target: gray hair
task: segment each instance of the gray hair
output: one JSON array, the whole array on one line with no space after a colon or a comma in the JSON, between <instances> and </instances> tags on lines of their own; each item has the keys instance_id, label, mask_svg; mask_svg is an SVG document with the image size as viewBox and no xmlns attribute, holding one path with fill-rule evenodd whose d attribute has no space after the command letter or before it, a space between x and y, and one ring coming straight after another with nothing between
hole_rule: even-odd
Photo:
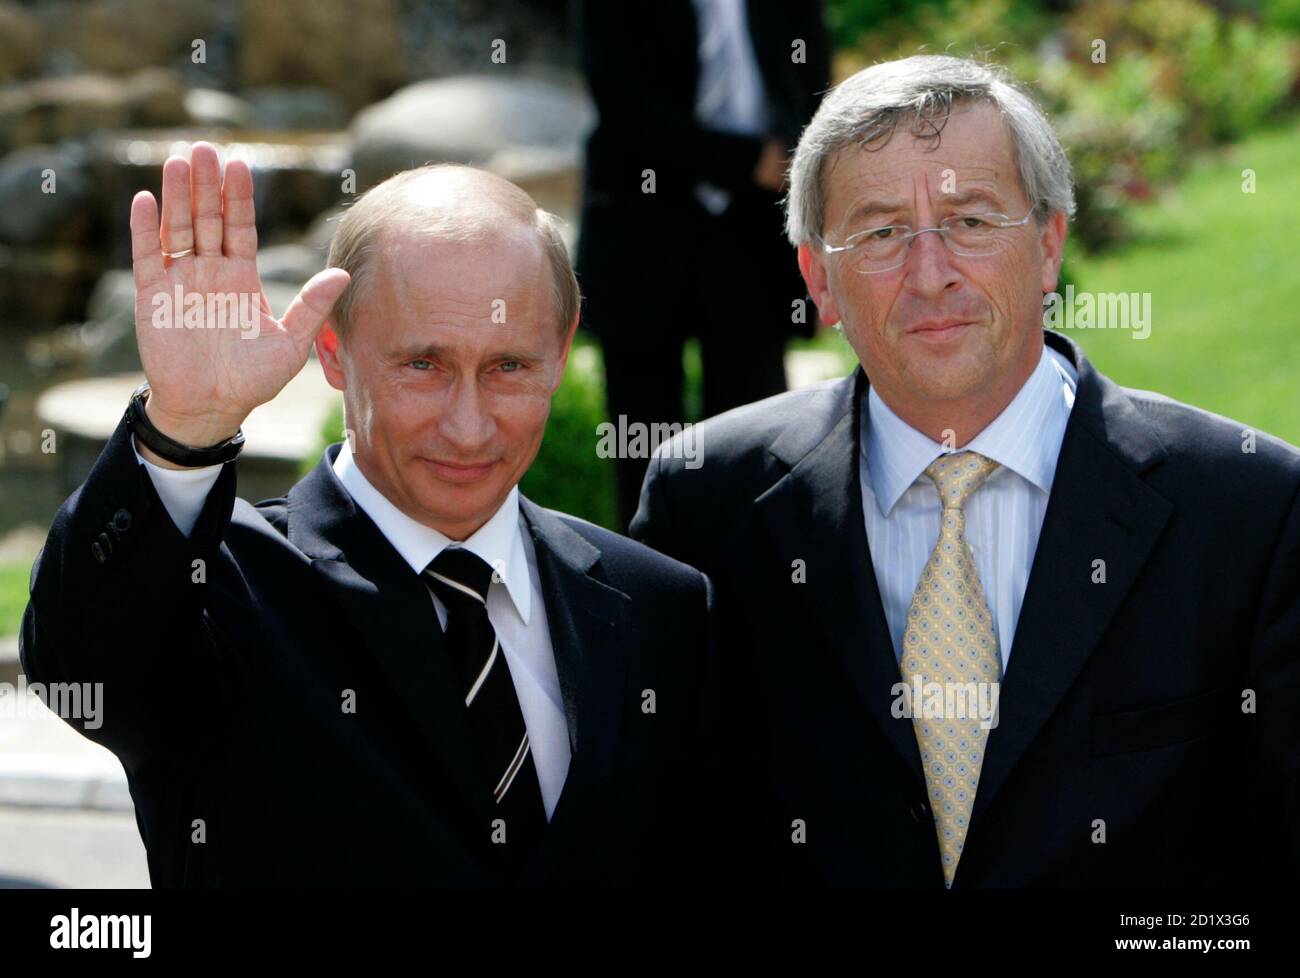
<instances>
[{"instance_id":1,"label":"gray hair","mask_svg":"<svg viewBox=\"0 0 1300 978\"><path fill-rule=\"evenodd\" d=\"M343 268L352 278L333 306L333 322L340 339L344 338L354 318L357 304L363 300L371 288L373 259L390 241L389 235L405 230L446 240L475 241L500 231L503 217L536 231L551 272L553 302L561 334L568 330L579 310L580 290L563 237L561 219L539 207L529 194L505 179L471 167L454 164L432 164L400 172L367 191L346 211L331 241L326 266ZM432 204L419 199L420 181L444 179L458 192Z\"/></svg>"},{"instance_id":2,"label":"gray hair","mask_svg":"<svg viewBox=\"0 0 1300 978\"><path fill-rule=\"evenodd\" d=\"M786 210L786 234L795 247L823 232L826 172L845 148L854 145L864 148L888 142L901 119L907 118L919 138L937 137L954 104L985 101L999 109L1008 126L1023 191L1043 222L1051 213L1075 214L1075 202L1069 161L1049 121L1033 99L1000 67L944 55L922 55L878 64L854 74L829 92L801 137L791 165Z\"/></svg>"}]
</instances>

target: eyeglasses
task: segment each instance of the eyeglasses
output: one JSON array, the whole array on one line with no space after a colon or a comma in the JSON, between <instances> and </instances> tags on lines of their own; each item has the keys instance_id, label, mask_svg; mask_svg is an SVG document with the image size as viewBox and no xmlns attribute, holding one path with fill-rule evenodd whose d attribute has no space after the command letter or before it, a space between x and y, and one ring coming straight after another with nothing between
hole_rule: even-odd
<instances>
[{"instance_id":1,"label":"eyeglasses","mask_svg":"<svg viewBox=\"0 0 1300 978\"><path fill-rule=\"evenodd\" d=\"M889 225L864 229L848 236L841 244L833 245L817 235L824 254L845 254L854 270L864 274L874 274L892 270L902 266L911 243L919 235L932 231L938 232L952 253L964 257L984 257L995 253L1007 242L1007 230L1026 225L1036 209L1032 208L1021 220L1012 220L1000 213L986 213L955 215L946 218L936 226L914 230L908 225Z\"/></svg>"}]
</instances>

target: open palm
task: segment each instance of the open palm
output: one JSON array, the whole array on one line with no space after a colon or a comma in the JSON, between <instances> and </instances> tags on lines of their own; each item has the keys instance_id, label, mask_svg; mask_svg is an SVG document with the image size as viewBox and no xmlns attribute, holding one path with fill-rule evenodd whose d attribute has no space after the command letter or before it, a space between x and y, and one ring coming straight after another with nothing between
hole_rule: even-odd
<instances>
[{"instance_id":1,"label":"open palm","mask_svg":"<svg viewBox=\"0 0 1300 978\"><path fill-rule=\"evenodd\" d=\"M193 145L192 161L173 156L164 163L161 223L153 194L141 192L133 199L130 219L136 302L136 333L142 364L151 388L151 411L183 421L189 432L232 433L252 409L272 399L302 367L319 330L348 281L347 272L329 268L315 275L294 299L282 319L275 319L262 289L256 265L257 240L251 171L241 159L228 162L223 181L216 148L202 141ZM231 317L220 329L210 315L217 296L234 297ZM202 300L202 314L185 326L185 308L175 303L178 296L195 310ZM235 311L242 307L252 320L243 324Z\"/></svg>"}]
</instances>

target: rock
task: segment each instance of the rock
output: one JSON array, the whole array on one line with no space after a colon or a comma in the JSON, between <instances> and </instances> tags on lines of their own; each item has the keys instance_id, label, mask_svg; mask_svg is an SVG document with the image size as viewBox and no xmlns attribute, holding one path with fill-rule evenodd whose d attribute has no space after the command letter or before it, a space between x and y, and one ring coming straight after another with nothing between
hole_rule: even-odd
<instances>
[{"instance_id":1,"label":"rock","mask_svg":"<svg viewBox=\"0 0 1300 978\"><path fill-rule=\"evenodd\" d=\"M153 128L187 124L190 120L185 108L184 87L176 72L160 68L143 68L127 78L122 90L122 96L125 101L129 124L134 127Z\"/></svg>"},{"instance_id":2,"label":"rock","mask_svg":"<svg viewBox=\"0 0 1300 978\"><path fill-rule=\"evenodd\" d=\"M81 318L88 297L105 264L102 257L77 246L60 245L14 247L0 244L0 309L4 309L4 320L0 326L15 324L33 325L62 323Z\"/></svg>"},{"instance_id":3,"label":"rock","mask_svg":"<svg viewBox=\"0 0 1300 978\"><path fill-rule=\"evenodd\" d=\"M291 234L293 240L322 212L340 201L342 176L341 170L330 171L316 166L282 167L271 171L254 170L255 183L260 182L264 190L256 191L258 202L258 225L263 231L262 241L264 245L287 241L286 235Z\"/></svg>"},{"instance_id":4,"label":"rock","mask_svg":"<svg viewBox=\"0 0 1300 978\"><path fill-rule=\"evenodd\" d=\"M501 58L512 69L548 68L558 65L574 66L576 52L570 29L577 12L571 0L431 0L397 0L402 14L402 38L408 61L408 77L413 80L499 70Z\"/></svg>"},{"instance_id":5,"label":"rock","mask_svg":"<svg viewBox=\"0 0 1300 978\"><path fill-rule=\"evenodd\" d=\"M174 126L189 123L179 77L173 72L156 68L144 68L126 80L98 74L83 74L69 77L43 79L0 89L0 151L27 145L56 142L112 128Z\"/></svg>"},{"instance_id":6,"label":"rock","mask_svg":"<svg viewBox=\"0 0 1300 978\"><path fill-rule=\"evenodd\" d=\"M70 51L85 69L112 74L131 74L143 65L176 66L191 62L194 40L202 40L208 45L216 19L216 6L206 0L87 0L52 21L56 44Z\"/></svg>"},{"instance_id":7,"label":"rock","mask_svg":"<svg viewBox=\"0 0 1300 978\"><path fill-rule=\"evenodd\" d=\"M88 321L97 324L125 324L133 327L134 321L135 288L133 274L130 270L115 269L104 273L96 284L87 307Z\"/></svg>"},{"instance_id":8,"label":"rock","mask_svg":"<svg viewBox=\"0 0 1300 978\"><path fill-rule=\"evenodd\" d=\"M87 155L79 144L67 143L60 146L30 146L14 151L0 160L0 241L16 245L73 243L83 240L91 222L91 214L87 206L92 194Z\"/></svg>"},{"instance_id":9,"label":"rock","mask_svg":"<svg viewBox=\"0 0 1300 978\"><path fill-rule=\"evenodd\" d=\"M300 288L310 278L325 267L325 253L314 249L304 244L281 244L259 249L257 260L258 271L263 283L273 282L289 284Z\"/></svg>"},{"instance_id":10,"label":"rock","mask_svg":"<svg viewBox=\"0 0 1300 978\"><path fill-rule=\"evenodd\" d=\"M62 326L33 339L27 347L27 357L33 368L46 370L90 363L98 365L100 372L110 373L115 369L139 369L139 355L134 353L135 315L135 278L128 269L113 268L101 275L87 304L88 318L86 323Z\"/></svg>"},{"instance_id":11,"label":"rock","mask_svg":"<svg viewBox=\"0 0 1300 978\"><path fill-rule=\"evenodd\" d=\"M194 88L185 93L184 100L185 109L193 124L207 127L245 129L253 125L253 107L243 99L216 89Z\"/></svg>"},{"instance_id":12,"label":"rock","mask_svg":"<svg viewBox=\"0 0 1300 978\"><path fill-rule=\"evenodd\" d=\"M346 208L341 206L335 206L317 215L303 235L301 243L307 247L322 255L322 268L325 258L328 254L334 233L342 216L346 213Z\"/></svg>"},{"instance_id":13,"label":"rock","mask_svg":"<svg viewBox=\"0 0 1300 978\"><path fill-rule=\"evenodd\" d=\"M353 111L391 92L407 80L399 20L392 0L278 0L272 4L261 0L243 0L242 9L241 42L239 52L239 78L244 89L265 85L305 85L322 87L341 96Z\"/></svg>"},{"instance_id":14,"label":"rock","mask_svg":"<svg viewBox=\"0 0 1300 978\"><path fill-rule=\"evenodd\" d=\"M40 24L36 17L17 4L5 1L0 3L0 82L6 82L26 76L36 68L43 56L44 40Z\"/></svg>"},{"instance_id":15,"label":"rock","mask_svg":"<svg viewBox=\"0 0 1300 978\"><path fill-rule=\"evenodd\" d=\"M580 89L524 77L473 75L417 82L359 113L353 121L354 163L361 188L369 187L397 171L428 162L458 162L492 167L493 158L503 154L518 167L521 150L532 147L553 160L562 159L570 167L580 158L580 145L594 118L590 102Z\"/></svg>"},{"instance_id":16,"label":"rock","mask_svg":"<svg viewBox=\"0 0 1300 978\"><path fill-rule=\"evenodd\" d=\"M340 96L323 88L307 86L266 86L249 90L244 93L252 107L253 123L258 129L273 130L329 130L345 128L351 115L348 105Z\"/></svg>"}]
</instances>

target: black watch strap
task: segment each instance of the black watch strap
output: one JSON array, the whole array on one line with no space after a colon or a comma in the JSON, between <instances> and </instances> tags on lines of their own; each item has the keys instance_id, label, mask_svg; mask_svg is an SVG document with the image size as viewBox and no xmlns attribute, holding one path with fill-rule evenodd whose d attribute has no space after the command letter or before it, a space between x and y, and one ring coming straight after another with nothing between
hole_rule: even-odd
<instances>
[{"instance_id":1,"label":"black watch strap","mask_svg":"<svg viewBox=\"0 0 1300 978\"><path fill-rule=\"evenodd\" d=\"M157 429L148 418L145 407L150 388L147 381L135 391L127 408L126 419L138 440L159 456L178 465L189 467L200 467L229 462L238 456L244 445L245 438L241 428L232 438L213 446L197 448L177 442Z\"/></svg>"}]
</instances>

